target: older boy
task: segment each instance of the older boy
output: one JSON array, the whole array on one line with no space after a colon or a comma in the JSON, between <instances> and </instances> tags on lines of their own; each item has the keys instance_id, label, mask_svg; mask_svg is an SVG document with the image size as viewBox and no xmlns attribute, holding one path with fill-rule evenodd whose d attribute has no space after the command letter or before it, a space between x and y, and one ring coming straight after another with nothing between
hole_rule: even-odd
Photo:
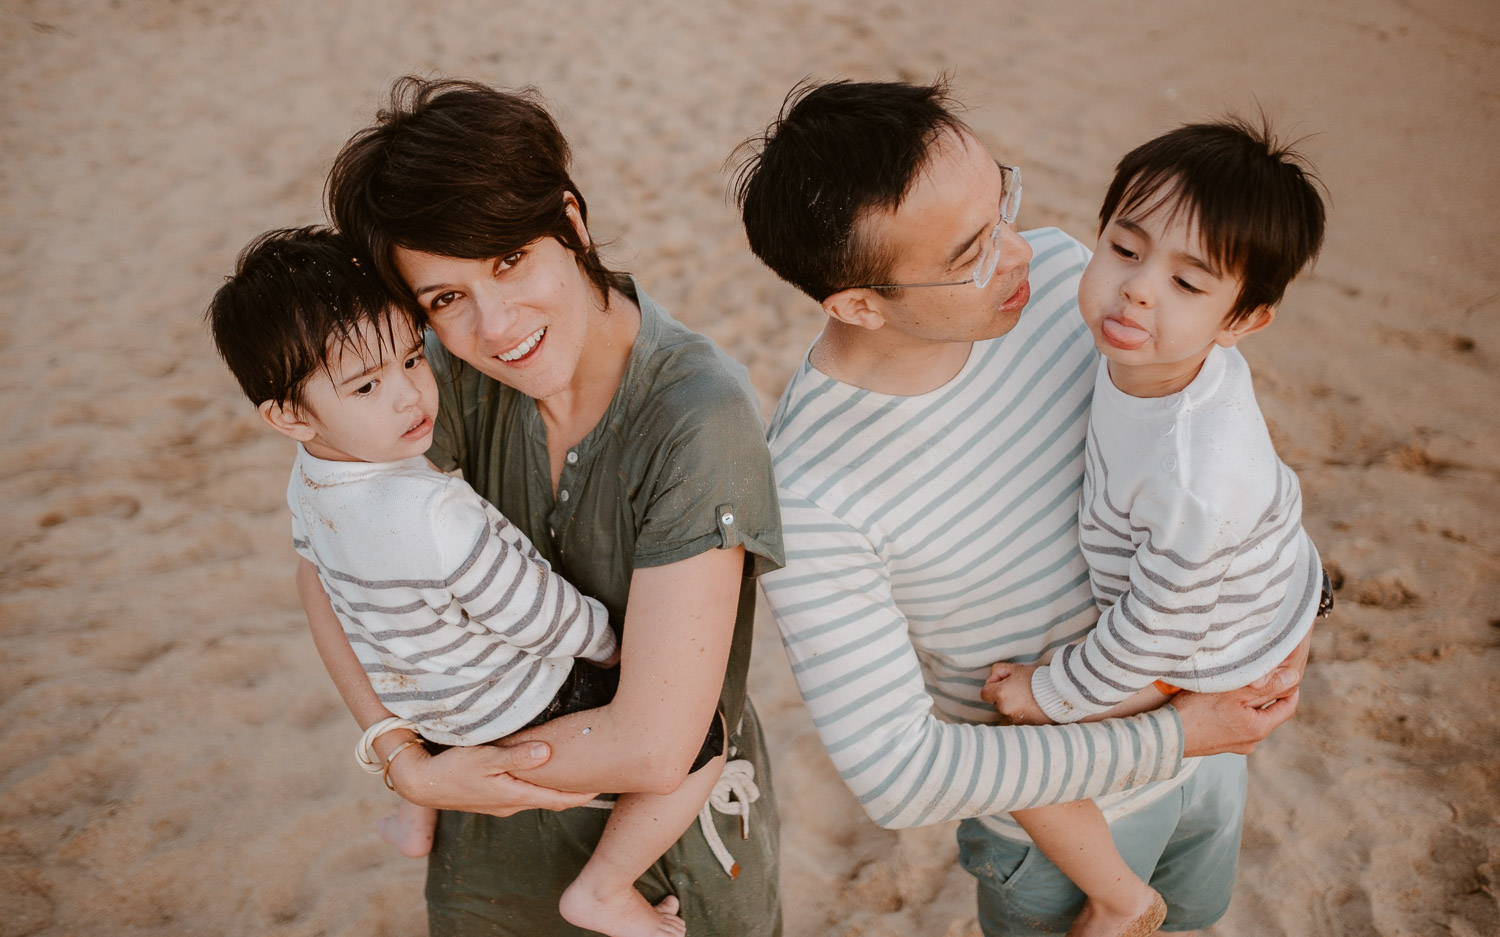
<instances>
[{"instance_id":1,"label":"older boy","mask_svg":"<svg viewBox=\"0 0 1500 937\"><path fill-rule=\"evenodd\" d=\"M1314 546L1302 527L1297 476L1276 457L1237 342L1270 325L1288 282L1317 255L1325 228L1323 202L1295 153L1275 143L1268 129L1228 120L1181 127L1137 147L1121 160L1101 210L1099 244L1080 280L1079 311L1103 357L1096 372L1078 526L1101 619L1083 642L1063 647L1043 666L996 664L983 696L1014 722L1043 725L1132 713L1159 705L1176 686L1209 693L1235 689L1263 676L1310 632L1315 615L1331 604ZM1015 816L1056 867L1032 875L1062 872L1087 895L1069 937L1109 937L1155 930L1179 896L1160 896L1122 859L1096 806L1083 802L1018 812ZM1234 878L1245 787L1242 765L1221 797L1215 862L1202 861L1191 901L1227 907Z\"/></svg>"}]
</instances>

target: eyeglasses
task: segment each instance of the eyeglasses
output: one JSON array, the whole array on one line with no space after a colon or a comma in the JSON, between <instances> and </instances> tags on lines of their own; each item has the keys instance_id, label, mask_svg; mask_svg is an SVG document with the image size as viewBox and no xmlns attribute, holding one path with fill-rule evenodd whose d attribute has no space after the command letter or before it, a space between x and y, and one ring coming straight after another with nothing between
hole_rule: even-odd
<instances>
[{"instance_id":1,"label":"eyeglasses","mask_svg":"<svg viewBox=\"0 0 1500 937\"><path fill-rule=\"evenodd\" d=\"M851 288L874 289L899 289L964 285L971 283L978 289L984 289L994 276L1001 254L1002 226L1013 222L1017 217L1022 195L1022 174L1018 167L997 164L1002 174L1002 188L1000 200L1001 221L995 225L982 247L972 276L964 280L900 284L869 284Z\"/></svg>"}]
</instances>

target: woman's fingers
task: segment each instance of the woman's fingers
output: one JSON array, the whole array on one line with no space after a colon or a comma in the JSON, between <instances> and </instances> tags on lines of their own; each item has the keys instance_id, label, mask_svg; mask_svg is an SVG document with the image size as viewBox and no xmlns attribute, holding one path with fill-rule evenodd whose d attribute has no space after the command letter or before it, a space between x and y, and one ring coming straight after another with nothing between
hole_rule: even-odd
<instances>
[{"instance_id":1,"label":"woman's fingers","mask_svg":"<svg viewBox=\"0 0 1500 937\"><path fill-rule=\"evenodd\" d=\"M401 796L414 803L433 808L506 816L528 809L562 810L588 803L597 795L558 791L527 782L513 776L512 772L541 765L550 757L550 748L542 742L527 742L511 746L485 745L451 748L434 756L420 755L404 756L391 765L390 776Z\"/></svg>"}]
</instances>

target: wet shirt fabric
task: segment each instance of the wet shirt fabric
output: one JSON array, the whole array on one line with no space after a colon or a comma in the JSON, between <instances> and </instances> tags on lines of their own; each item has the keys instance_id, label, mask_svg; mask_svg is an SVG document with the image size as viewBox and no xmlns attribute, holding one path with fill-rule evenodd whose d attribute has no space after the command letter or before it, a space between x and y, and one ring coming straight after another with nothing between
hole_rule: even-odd
<instances>
[{"instance_id":1,"label":"wet shirt fabric","mask_svg":"<svg viewBox=\"0 0 1500 937\"><path fill-rule=\"evenodd\" d=\"M751 937L778 934L775 801L762 736L745 692L755 599L754 578L783 564L781 529L774 479L753 392L745 370L704 337L683 327L630 281L642 320L619 390L596 427L567 454L555 498L551 487L545 427L534 400L504 386L447 353L430 334L427 349L443 398L429 458L444 471L457 468L474 488L528 535L539 554L582 592L603 602L614 628L622 625L634 569L667 565L712 549L745 547L746 567L720 709L730 730L731 757L751 762L760 796L751 809L749 840L742 839L739 819L715 813L716 825L742 870L735 880L725 875L695 824L637 884L653 903L671 892L681 900L689 931ZM509 818L443 812L429 866L427 897L433 937L476 934L583 935L557 916L557 898L587 860L609 814L601 809L578 808L561 812L530 810Z\"/></svg>"}]
</instances>

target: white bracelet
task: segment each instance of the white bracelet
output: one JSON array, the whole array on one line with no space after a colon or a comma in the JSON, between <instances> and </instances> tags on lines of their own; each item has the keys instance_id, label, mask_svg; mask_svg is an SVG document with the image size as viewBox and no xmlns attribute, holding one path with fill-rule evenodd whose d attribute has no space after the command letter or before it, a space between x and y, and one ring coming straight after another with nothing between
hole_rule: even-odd
<instances>
[{"instance_id":1,"label":"white bracelet","mask_svg":"<svg viewBox=\"0 0 1500 937\"><path fill-rule=\"evenodd\" d=\"M384 763L373 747L374 741L387 732L399 729L406 729L416 732L417 728L416 724L401 717L391 716L372 725L364 732L356 746L355 757L365 772L372 774L380 774L384 769Z\"/></svg>"}]
</instances>

